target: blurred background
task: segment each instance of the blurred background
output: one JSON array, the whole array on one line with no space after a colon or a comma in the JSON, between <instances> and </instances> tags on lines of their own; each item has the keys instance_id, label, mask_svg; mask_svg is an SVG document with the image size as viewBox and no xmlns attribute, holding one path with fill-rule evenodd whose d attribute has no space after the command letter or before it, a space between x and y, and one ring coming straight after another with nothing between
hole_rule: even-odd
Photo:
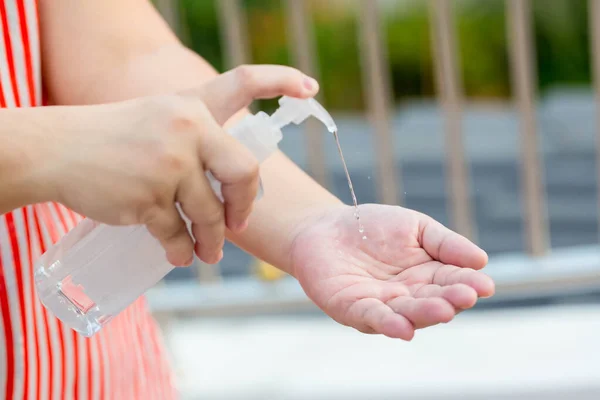
<instances>
[{"instance_id":1,"label":"blurred background","mask_svg":"<svg viewBox=\"0 0 600 400\"><path fill-rule=\"evenodd\" d=\"M600 271L598 175L600 88L600 0L154 0L156 6L183 41L222 72L242 63L276 63L296 66L321 81L319 100L333 114L359 202L397 204L424 212L475 241L490 254L489 274L497 281L497 295L456 318L451 324L420 331L412 343L363 335L330 321L309 302L295 281L229 244L218 267L197 263L194 268L176 270L148 294L150 302L164 330L185 399L600 399ZM280 149L347 203L351 198L333 138L317 123L286 128ZM275 100L256 102L254 110L274 111Z\"/></svg>"}]
</instances>

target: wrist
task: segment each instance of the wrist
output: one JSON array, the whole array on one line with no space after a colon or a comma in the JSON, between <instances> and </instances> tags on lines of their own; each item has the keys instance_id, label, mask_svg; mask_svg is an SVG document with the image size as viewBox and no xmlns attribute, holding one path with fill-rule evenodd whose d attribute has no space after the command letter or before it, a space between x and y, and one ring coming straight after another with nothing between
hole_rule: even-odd
<instances>
[{"instance_id":1,"label":"wrist","mask_svg":"<svg viewBox=\"0 0 600 400\"><path fill-rule=\"evenodd\" d=\"M240 234L234 234L228 231L228 240L259 258L296 278L295 268L293 262L293 256L295 240L306 228L316 223L334 209L346 206L340 200L327 192L318 185L314 198L301 196L303 201L296 203L280 201L283 196L275 194L274 196L267 190L264 197L257 203L251 216L248 228Z\"/></svg>"},{"instance_id":2,"label":"wrist","mask_svg":"<svg viewBox=\"0 0 600 400\"><path fill-rule=\"evenodd\" d=\"M3 155L0 161L0 179L3 195L2 210L6 211L7 206L11 209L25 205L43 202L52 200L52 195L48 184L49 176L48 171L54 163L54 156L51 149L54 139L51 132L47 130L48 125L45 121L44 112L40 109L29 108L25 109L18 109L2 110L0 137L2 144Z\"/></svg>"},{"instance_id":3,"label":"wrist","mask_svg":"<svg viewBox=\"0 0 600 400\"><path fill-rule=\"evenodd\" d=\"M79 121L81 112L73 112L76 107L62 107L54 106L37 109L34 120L37 130L35 136L41 136L40 145L35 147L36 161L32 176L33 180L32 184L36 191L39 198L36 202L44 202L48 201L61 202L61 183L69 169L67 153L68 147L72 144L76 131L76 126L82 126Z\"/></svg>"},{"instance_id":4,"label":"wrist","mask_svg":"<svg viewBox=\"0 0 600 400\"><path fill-rule=\"evenodd\" d=\"M295 220L291 223L284 246L285 262L284 264L286 272L297 279L298 275L297 266L294 261L296 250L296 245L298 237L307 229L318 224L329 215L333 211L342 207L346 207L346 205L337 199L330 202L304 210L303 212L296 216Z\"/></svg>"}]
</instances>

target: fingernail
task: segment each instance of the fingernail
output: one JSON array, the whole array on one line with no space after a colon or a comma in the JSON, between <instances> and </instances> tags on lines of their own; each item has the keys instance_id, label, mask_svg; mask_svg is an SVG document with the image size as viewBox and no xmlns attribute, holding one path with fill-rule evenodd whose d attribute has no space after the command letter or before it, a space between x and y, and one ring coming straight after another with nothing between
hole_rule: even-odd
<instances>
[{"instance_id":1,"label":"fingernail","mask_svg":"<svg viewBox=\"0 0 600 400\"><path fill-rule=\"evenodd\" d=\"M308 76L304 78L304 88L311 92L318 88L319 85L318 84L316 80Z\"/></svg>"},{"instance_id":2,"label":"fingernail","mask_svg":"<svg viewBox=\"0 0 600 400\"><path fill-rule=\"evenodd\" d=\"M192 264L193 260L193 256L185 262L181 263L182 262L174 262L170 261L172 265L173 265L176 267L188 267ZM170 258L168 257L167 257L168 259Z\"/></svg>"},{"instance_id":3,"label":"fingernail","mask_svg":"<svg viewBox=\"0 0 600 400\"><path fill-rule=\"evenodd\" d=\"M247 228L248 226L248 219L247 219L242 222L243 223L238 224L236 228L236 232L241 232Z\"/></svg>"},{"instance_id":4,"label":"fingernail","mask_svg":"<svg viewBox=\"0 0 600 400\"><path fill-rule=\"evenodd\" d=\"M221 261L224 255L223 250L221 250L218 255L216 259L215 264Z\"/></svg>"}]
</instances>

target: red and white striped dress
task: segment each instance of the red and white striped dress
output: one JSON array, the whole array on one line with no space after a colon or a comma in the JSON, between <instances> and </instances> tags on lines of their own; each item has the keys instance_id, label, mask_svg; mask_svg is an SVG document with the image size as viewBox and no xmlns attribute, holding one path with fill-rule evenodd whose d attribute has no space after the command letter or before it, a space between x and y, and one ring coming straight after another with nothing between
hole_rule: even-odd
<instances>
[{"instance_id":1,"label":"red and white striped dress","mask_svg":"<svg viewBox=\"0 0 600 400\"><path fill-rule=\"evenodd\" d=\"M61 205L51 203L25 207L0 216L0 399L146 399L168 399L176 397L170 367L159 331L142 298L92 338L84 338L68 328L46 311L36 295L33 283L33 264L38 256L76 224L82 218ZM0 0L0 108L40 106L42 102L38 20L36 0Z\"/></svg>"}]
</instances>

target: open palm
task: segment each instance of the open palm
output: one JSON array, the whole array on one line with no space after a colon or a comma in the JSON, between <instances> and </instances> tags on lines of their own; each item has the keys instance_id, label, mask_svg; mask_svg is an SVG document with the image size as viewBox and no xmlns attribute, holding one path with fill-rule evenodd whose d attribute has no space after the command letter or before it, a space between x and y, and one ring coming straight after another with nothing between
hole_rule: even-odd
<instances>
[{"instance_id":1,"label":"open palm","mask_svg":"<svg viewBox=\"0 0 600 400\"><path fill-rule=\"evenodd\" d=\"M293 272L309 297L326 313L336 321L365 333L379 333L390 337L412 340L416 329L450 321L457 312L473 307L479 297L488 297L494 294L494 282L480 270L487 264L487 254L471 242L426 215L401 207L377 205L362 205L359 210L365 233L359 232L353 208L345 206L330 210L306 225L297 233L292 250Z\"/></svg>"}]
</instances>

